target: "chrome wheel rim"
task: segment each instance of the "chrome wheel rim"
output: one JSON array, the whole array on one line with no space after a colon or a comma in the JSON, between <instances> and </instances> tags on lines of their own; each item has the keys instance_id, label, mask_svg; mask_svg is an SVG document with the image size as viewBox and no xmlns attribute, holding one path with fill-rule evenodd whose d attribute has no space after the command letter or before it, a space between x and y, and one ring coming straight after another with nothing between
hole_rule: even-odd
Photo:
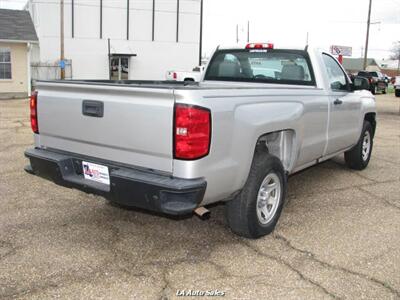
<instances>
[{"instance_id":1,"label":"chrome wheel rim","mask_svg":"<svg viewBox=\"0 0 400 300\"><path fill-rule=\"evenodd\" d=\"M370 153L371 143L371 137L369 131L366 131L363 138L362 151L362 157L363 161L366 161L368 158Z\"/></svg>"},{"instance_id":2,"label":"chrome wheel rim","mask_svg":"<svg viewBox=\"0 0 400 300\"><path fill-rule=\"evenodd\" d=\"M281 183L280 179L278 175L274 173L269 173L264 179L259 189L257 197L257 216L260 223L264 225L270 222L274 217L280 202L281 194Z\"/></svg>"}]
</instances>

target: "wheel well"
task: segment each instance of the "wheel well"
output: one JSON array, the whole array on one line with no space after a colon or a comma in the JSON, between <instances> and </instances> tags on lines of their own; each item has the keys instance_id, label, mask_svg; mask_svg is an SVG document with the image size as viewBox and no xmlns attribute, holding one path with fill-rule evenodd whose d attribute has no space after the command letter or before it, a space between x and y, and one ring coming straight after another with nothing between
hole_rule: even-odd
<instances>
[{"instance_id":1,"label":"wheel well","mask_svg":"<svg viewBox=\"0 0 400 300\"><path fill-rule=\"evenodd\" d=\"M257 142L256 149L258 151L265 151L270 154L280 159L285 170L290 170L292 167L294 155L293 152L294 148L294 144L295 132L292 130L281 130L283 131L278 131L264 134L260 136Z\"/></svg>"},{"instance_id":2,"label":"wheel well","mask_svg":"<svg viewBox=\"0 0 400 300\"><path fill-rule=\"evenodd\" d=\"M185 78L184 81L190 81L194 82L195 80L192 78Z\"/></svg>"},{"instance_id":3,"label":"wheel well","mask_svg":"<svg viewBox=\"0 0 400 300\"><path fill-rule=\"evenodd\" d=\"M376 113L367 113L364 118L364 120L369 122L371 125L373 129L373 135L375 135L376 125Z\"/></svg>"}]
</instances>

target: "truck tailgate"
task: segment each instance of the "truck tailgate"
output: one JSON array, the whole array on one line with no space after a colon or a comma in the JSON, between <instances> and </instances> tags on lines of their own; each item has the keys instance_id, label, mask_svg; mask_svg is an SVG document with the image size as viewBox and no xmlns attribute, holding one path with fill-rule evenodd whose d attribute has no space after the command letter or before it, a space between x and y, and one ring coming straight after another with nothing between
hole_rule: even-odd
<instances>
[{"instance_id":1,"label":"truck tailgate","mask_svg":"<svg viewBox=\"0 0 400 300\"><path fill-rule=\"evenodd\" d=\"M171 173L173 160L172 153L173 146L172 135L174 98L173 89L164 88L144 88L121 86L62 83L53 82L38 82L38 113L39 133L36 137L35 143L37 147L46 147L135 166L148 168ZM103 116L90 115L97 106L103 106Z\"/></svg>"}]
</instances>

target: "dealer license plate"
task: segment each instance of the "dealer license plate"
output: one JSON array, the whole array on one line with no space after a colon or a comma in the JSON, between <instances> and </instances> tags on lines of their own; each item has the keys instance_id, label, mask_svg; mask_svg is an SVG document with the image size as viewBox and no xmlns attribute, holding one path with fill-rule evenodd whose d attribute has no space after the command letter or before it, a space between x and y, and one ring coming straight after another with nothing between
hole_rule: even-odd
<instances>
[{"instance_id":1,"label":"dealer license plate","mask_svg":"<svg viewBox=\"0 0 400 300\"><path fill-rule=\"evenodd\" d=\"M110 185L110 180L108 167L106 166L101 165L93 163L82 161L83 172L84 176L85 179L97 182L108 185Z\"/></svg>"}]
</instances>

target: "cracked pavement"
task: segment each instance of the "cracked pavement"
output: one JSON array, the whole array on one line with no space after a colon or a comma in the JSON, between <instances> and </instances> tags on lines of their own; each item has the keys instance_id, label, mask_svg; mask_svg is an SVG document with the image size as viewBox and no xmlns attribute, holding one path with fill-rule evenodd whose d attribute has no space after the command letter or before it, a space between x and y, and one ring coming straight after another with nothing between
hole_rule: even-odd
<instances>
[{"instance_id":1,"label":"cracked pavement","mask_svg":"<svg viewBox=\"0 0 400 300\"><path fill-rule=\"evenodd\" d=\"M224 205L211 207L211 220L203 221L196 217L175 220L150 214L139 210L127 210L109 204L103 198L59 186L23 172L23 168L27 163L22 152L33 143L29 120L29 109L27 100L0 100L0 298L35 299L175 299L177 290L217 290L225 292L225 299L400 299L400 130L399 99L391 95L378 95L377 100L379 114L377 131L370 166L361 172L347 170L342 156L290 177L287 202L274 234L257 240L248 240L233 235L226 226L223 216Z\"/></svg>"}]
</instances>

